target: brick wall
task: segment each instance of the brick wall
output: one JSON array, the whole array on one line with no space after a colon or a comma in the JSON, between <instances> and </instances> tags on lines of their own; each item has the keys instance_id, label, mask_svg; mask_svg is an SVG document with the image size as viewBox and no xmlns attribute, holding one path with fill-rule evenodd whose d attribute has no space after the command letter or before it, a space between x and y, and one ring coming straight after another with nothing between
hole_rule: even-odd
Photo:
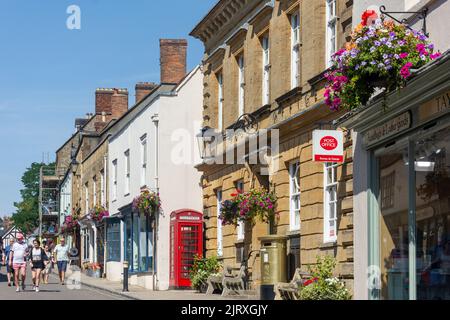
<instances>
[{"instance_id":1,"label":"brick wall","mask_svg":"<svg viewBox=\"0 0 450 320\"><path fill-rule=\"evenodd\" d=\"M187 41L183 39L160 39L160 59L161 83L173 84L177 84L186 74L187 43Z\"/></svg>"}]
</instances>

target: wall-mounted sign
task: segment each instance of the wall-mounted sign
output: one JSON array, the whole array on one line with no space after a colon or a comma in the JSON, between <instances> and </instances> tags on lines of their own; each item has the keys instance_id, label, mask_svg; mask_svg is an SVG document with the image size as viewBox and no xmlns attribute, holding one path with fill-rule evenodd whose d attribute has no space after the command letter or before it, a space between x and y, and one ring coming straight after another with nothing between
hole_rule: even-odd
<instances>
[{"instance_id":1,"label":"wall-mounted sign","mask_svg":"<svg viewBox=\"0 0 450 320\"><path fill-rule=\"evenodd\" d=\"M365 141L367 145L371 145L399 133L404 130L411 128L411 115L409 111L387 121L381 125L371 129L366 132L365 137Z\"/></svg>"},{"instance_id":2,"label":"wall-mounted sign","mask_svg":"<svg viewBox=\"0 0 450 320\"><path fill-rule=\"evenodd\" d=\"M419 113L419 121L422 122L426 121L439 116L447 112L450 112L450 90L446 90L448 91L442 93L430 100L421 105L420 104L418 115Z\"/></svg>"},{"instance_id":3,"label":"wall-mounted sign","mask_svg":"<svg viewBox=\"0 0 450 320\"><path fill-rule=\"evenodd\" d=\"M343 132L338 130L314 130L313 133L313 157L314 161L321 162L344 162Z\"/></svg>"}]
</instances>

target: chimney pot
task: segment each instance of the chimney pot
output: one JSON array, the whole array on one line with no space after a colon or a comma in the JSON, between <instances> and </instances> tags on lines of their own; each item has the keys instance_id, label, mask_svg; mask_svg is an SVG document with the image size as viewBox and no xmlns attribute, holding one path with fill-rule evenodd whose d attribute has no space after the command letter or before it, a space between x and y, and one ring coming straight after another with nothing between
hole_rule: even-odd
<instances>
[{"instance_id":1,"label":"chimney pot","mask_svg":"<svg viewBox=\"0 0 450 320\"><path fill-rule=\"evenodd\" d=\"M140 102L157 87L157 84L156 84L152 82L140 82L136 84L135 89L135 103L137 104Z\"/></svg>"}]
</instances>

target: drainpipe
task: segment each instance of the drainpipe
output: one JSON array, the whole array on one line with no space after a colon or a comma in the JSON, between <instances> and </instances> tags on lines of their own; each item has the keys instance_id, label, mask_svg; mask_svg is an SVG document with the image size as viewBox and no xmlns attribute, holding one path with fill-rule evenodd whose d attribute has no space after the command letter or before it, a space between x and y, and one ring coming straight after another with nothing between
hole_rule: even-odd
<instances>
[{"instance_id":1,"label":"drainpipe","mask_svg":"<svg viewBox=\"0 0 450 320\"><path fill-rule=\"evenodd\" d=\"M154 114L151 118L154 124L155 128L155 185L156 191L159 195L159 118L158 114ZM157 247L159 220L159 211L155 215L155 220L153 234L153 290L158 292L159 288L157 276L157 270L155 273L155 266L157 266Z\"/></svg>"}]
</instances>

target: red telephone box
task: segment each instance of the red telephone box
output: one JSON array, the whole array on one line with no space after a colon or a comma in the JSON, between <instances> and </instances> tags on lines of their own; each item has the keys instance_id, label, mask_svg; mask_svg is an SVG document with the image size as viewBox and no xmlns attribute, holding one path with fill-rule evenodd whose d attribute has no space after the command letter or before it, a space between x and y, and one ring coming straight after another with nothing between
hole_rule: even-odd
<instances>
[{"instance_id":1,"label":"red telephone box","mask_svg":"<svg viewBox=\"0 0 450 320\"><path fill-rule=\"evenodd\" d=\"M181 288L190 287L191 284L189 274L190 269L194 261L194 255L202 255L203 251L203 217L202 213L188 209L184 209L171 212L170 233L170 288Z\"/></svg>"}]
</instances>

